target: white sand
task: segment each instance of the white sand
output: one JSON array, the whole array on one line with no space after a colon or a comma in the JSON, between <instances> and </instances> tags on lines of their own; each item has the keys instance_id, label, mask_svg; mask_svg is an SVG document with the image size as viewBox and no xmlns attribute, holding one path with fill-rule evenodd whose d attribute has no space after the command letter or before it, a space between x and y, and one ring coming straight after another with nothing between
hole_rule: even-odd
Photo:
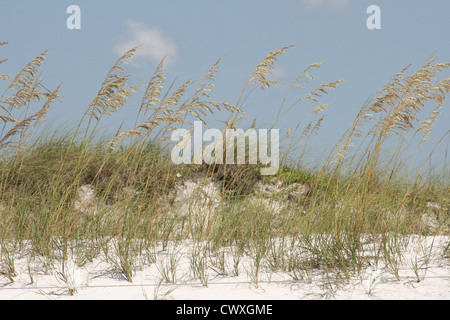
<instances>
[{"instance_id":1,"label":"white sand","mask_svg":"<svg viewBox=\"0 0 450 320\"><path fill-rule=\"evenodd\" d=\"M220 275L211 268L207 269L207 286L203 286L200 281L193 276L190 258L191 242L187 241L175 247L155 252L156 263L142 263L136 271L132 283L128 282L117 270L113 262L98 258L78 269L72 261L65 266L66 281L62 280L58 272L62 271L61 263L55 263L52 270L44 274L42 263L36 260L29 262L26 257L16 257L14 262L17 274L12 284L6 277L0 275L0 299L174 299L178 300L185 299L234 299L244 300L249 299L282 300L295 299L436 299L445 300L450 299L450 259L444 248L448 245L450 237L446 236L411 238L399 266L397 279L392 269L380 263L376 266L370 266L359 276L350 277L348 283L336 282L334 276L325 277L321 270L314 270L306 279L295 281L286 273L272 273L266 268L260 270L258 285L254 282L253 261L250 257L243 258L239 265L239 275ZM176 285L161 281L163 270L170 272L169 263L176 256ZM229 270L233 270L231 258L229 256L226 262ZM77 289L74 295L69 295L69 289ZM31 266L32 279L30 276L29 266Z\"/></svg>"}]
</instances>

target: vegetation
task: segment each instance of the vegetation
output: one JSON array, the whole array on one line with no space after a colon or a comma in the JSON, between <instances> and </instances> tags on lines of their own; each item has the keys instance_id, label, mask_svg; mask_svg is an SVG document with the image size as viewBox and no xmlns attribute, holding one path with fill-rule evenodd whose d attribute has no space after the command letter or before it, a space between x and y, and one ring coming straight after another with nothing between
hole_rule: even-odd
<instances>
[{"instance_id":1,"label":"vegetation","mask_svg":"<svg viewBox=\"0 0 450 320\"><path fill-rule=\"evenodd\" d=\"M274 126L291 110L307 100L317 104L307 113L315 117L306 124L303 116L290 136L283 166L275 176L260 177L258 168L262 165L173 165L167 150L167 139L173 130L180 127L191 128L193 120L206 121L207 115L219 110L230 113L223 129L234 128L246 115L242 100L253 86L267 88L276 83L269 79L275 63L290 46L268 54L257 66L234 104L212 100L211 93L220 60L209 69L189 98L186 94L193 84L190 80L175 88L165 90L164 61L159 64L146 87L133 129L117 132L113 138L99 138L99 124L103 118L114 114L139 87L130 85L123 69L136 49L129 50L114 65L73 132L64 134L34 135L58 95L60 86L52 91L46 89L38 72L47 52L38 55L15 76L0 75L1 80L10 80L0 98L2 130L0 137L0 274L13 282L16 275L14 257L19 252L44 262L50 270L55 264L65 264L73 255L80 267L96 257L106 257L130 282L139 263L155 263L151 257L157 245L192 240L195 246L190 258L193 277L208 285L207 268L211 267L219 273L238 275L240 259L250 257L254 262L250 272L255 283L262 268L287 272L295 280L308 277L315 268L337 273L344 279L364 268L370 259L362 253L363 242L370 238L378 254L370 260L383 261L394 267L400 261L404 234L449 234L449 213L450 201L448 168L438 177L423 178L423 166L414 172L402 167L402 159L412 147L421 147L429 137L450 89L450 77L437 81L438 77L449 68L450 63L438 63L431 57L416 71L406 75L409 66L393 76L386 85L367 101L327 157L314 169L306 169L300 161L288 163L293 139L306 139L320 130L328 104L320 103L320 98L337 87L341 81L330 82L313 89L288 106L288 97L296 86L303 90L313 80L312 71L321 67L321 61L312 64L299 76L288 91L279 109ZM186 213L177 209L175 188L188 181L212 181L220 185L220 203L206 214L196 206L189 206ZM265 202L249 201L258 197L257 185L279 183L279 194L261 196L288 205L275 208ZM171 252L170 264L158 266L164 281L176 283L177 252ZM284 198L280 191L306 186L308 190ZM424 221L424 213L430 211L435 224L432 229ZM388 157L384 155L386 143L393 147ZM232 257L234 266L227 266L225 257ZM31 111L37 104L42 105L35 113ZM413 145L418 136L419 146Z\"/></svg>"}]
</instances>

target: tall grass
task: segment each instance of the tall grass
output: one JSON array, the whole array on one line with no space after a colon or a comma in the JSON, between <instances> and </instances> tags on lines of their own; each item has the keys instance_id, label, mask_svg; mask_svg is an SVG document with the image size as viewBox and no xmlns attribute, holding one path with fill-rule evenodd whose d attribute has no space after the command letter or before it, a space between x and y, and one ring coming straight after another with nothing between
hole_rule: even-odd
<instances>
[{"instance_id":1,"label":"tall grass","mask_svg":"<svg viewBox=\"0 0 450 320\"><path fill-rule=\"evenodd\" d=\"M353 121L327 157L313 170L306 170L301 164L288 166L287 160L296 139L308 139L320 131L329 104L321 102L321 98L340 85L341 80L319 85L289 104L294 87L304 90L313 80L312 70L321 67L322 61L313 63L300 74L282 99L273 127L285 116L300 107L298 124L290 134L282 169L274 176L261 178L258 174L259 165L173 165L167 151L167 139L172 131L181 127L191 128L194 119L206 123L208 114L226 111L229 117L223 128L235 128L245 116L242 103L252 95L254 86L266 89L277 83L269 79L275 63L290 46L269 53L254 69L235 104L212 100L211 93L221 59L210 67L190 97L186 97L194 82L188 80L176 88L173 84L165 91L164 59L157 67L145 89L133 128L119 131L111 138L99 138L99 124L104 117L113 115L140 86L129 86L124 67L137 49L126 52L113 66L72 133L35 137L34 133L56 99L61 86L49 92L43 84L38 72L48 52L42 53L32 60L14 77L0 75L1 80L11 80L0 97L3 127L0 139L1 156L0 171L0 274L15 281L14 255L24 251L32 260L39 259L50 269L74 256L79 267L100 256L109 261L131 282L137 267L143 263L157 263L164 282L177 282L177 256L174 250L169 264L156 262L152 253L159 244L166 248L191 238L195 245L190 257L192 277L208 285L208 267L222 274L239 275L241 259L252 256L251 280L257 285L264 269L287 272L294 280L311 278L312 271L319 269L339 274L344 279L362 270L369 260L363 251L364 241L373 242L376 261L384 261L395 270L405 244L402 236L414 233L449 234L449 178L423 180L423 166L413 175L402 167L403 159L419 137L418 148L428 140L450 88L450 77L435 81L450 65L430 58L416 71L407 76L404 68L363 105ZM224 201L205 218L196 215L194 206L185 213L174 210L173 193L176 186L184 181L200 178L206 181L210 179L219 183ZM277 209L264 202L253 201L258 183L275 185L280 182L284 191L262 196L267 200L288 204ZM438 226L431 231L423 223L422 214L431 204L437 207L433 210ZM289 190L307 185L307 192L293 198ZM396 139L391 155L383 158L384 146ZM302 111L302 101L311 101L316 104L312 109ZM232 265L228 265L226 257L232 257ZM61 279L67 279L62 267Z\"/></svg>"}]
</instances>

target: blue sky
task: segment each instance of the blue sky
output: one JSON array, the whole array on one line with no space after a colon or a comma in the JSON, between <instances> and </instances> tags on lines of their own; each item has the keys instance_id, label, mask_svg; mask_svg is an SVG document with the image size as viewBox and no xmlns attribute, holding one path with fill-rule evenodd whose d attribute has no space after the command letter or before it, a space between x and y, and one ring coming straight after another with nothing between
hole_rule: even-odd
<instances>
[{"instance_id":1,"label":"blue sky","mask_svg":"<svg viewBox=\"0 0 450 320\"><path fill-rule=\"evenodd\" d=\"M176 79L178 84L190 79L199 80L216 60L223 57L218 74L213 99L235 103L244 85L257 63L271 50L294 44L279 60L273 77L285 83L264 91L254 90L245 107L251 122L256 115L260 127L271 126L286 91L298 74L310 64L323 59L322 67L314 72L315 79L307 90L329 81L344 79L344 83L322 99L321 103L331 103L319 135L310 142L320 150L334 144L351 122L366 99L375 92L393 75L409 63L413 63L412 71L418 67L433 53L440 62L450 62L450 1L440 0L419 1L415 0L287 0L273 1L259 0L229 1L183 0L151 1L134 0L128 1L0 0L0 40L9 42L0 52L0 59L9 58L8 62L1 65L1 73L15 74L30 60L45 49L51 51L42 69L46 86L53 89L62 82L61 99L55 103L48 117L50 123L58 126L75 125L98 90L108 71L120 54L136 45L143 44L127 71L133 75L130 84L147 83L162 56L167 56L166 77L168 83ZM115 131L124 120L126 126L133 125L141 96L139 92L118 114L105 121L102 125ZM449 102L447 101L425 152L431 149L449 128L450 118ZM301 104L277 125L281 131L295 127L305 111L314 105ZM81 30L69 30L66 26L67 6L77 4L81 10ZM381 30L370 30L366 27L367 7L374 4L381 8ZM448 143L447 139L436 153L436 158L443 159ZM293 92L293 98L299 97L307 92ZM213 119L227 119L229 115L223 114Z\"/></svg>"}]
</instances>

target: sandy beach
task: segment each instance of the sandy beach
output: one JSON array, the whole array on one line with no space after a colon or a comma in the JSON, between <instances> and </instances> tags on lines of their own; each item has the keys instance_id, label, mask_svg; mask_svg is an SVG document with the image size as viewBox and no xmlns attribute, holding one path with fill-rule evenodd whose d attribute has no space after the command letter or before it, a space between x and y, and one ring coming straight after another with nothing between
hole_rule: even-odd
<instances>
[{"instance_id":1,"label":"sandy beach","mask_svg":"<svg viewBox=\"0 0 450 320\"><path fill-rule=\"evenodd\" d=\"M413 300L419 299L444 300L450 299L450 262L447 250L449 241L449 236L423 237L412 236L397 268L393 268L384 263L369 265L358 275L350 275L345 279L319 269L312 270L310 274L302 279L294 280L286 273L275 273L263 267L256 280L253 274L251 257L242 258L239 268L239 274L222 275L210 264L205 271L206 277L201 281L193 273L190 253L193 246L191 240L155 250L154 255L157 259L152 263L143 262L136 269L131 284L117 269L117 264L99 257L81 267L77 267L74 261L69 261L63 265L55 261L52 270L44 271L43 263L36 259L31 261L26 257L15 257L15 264L17 275L12 283L5 277L0 276L0 300L48 299L53 300L144 300L163 299L186 300L261 300L340 299ZM229 256L226 264L233 264ZM167 278L172 279L174 283L166 282ZM370 251L370 243L366 249Z\"/></svg>"}]
</instances>

